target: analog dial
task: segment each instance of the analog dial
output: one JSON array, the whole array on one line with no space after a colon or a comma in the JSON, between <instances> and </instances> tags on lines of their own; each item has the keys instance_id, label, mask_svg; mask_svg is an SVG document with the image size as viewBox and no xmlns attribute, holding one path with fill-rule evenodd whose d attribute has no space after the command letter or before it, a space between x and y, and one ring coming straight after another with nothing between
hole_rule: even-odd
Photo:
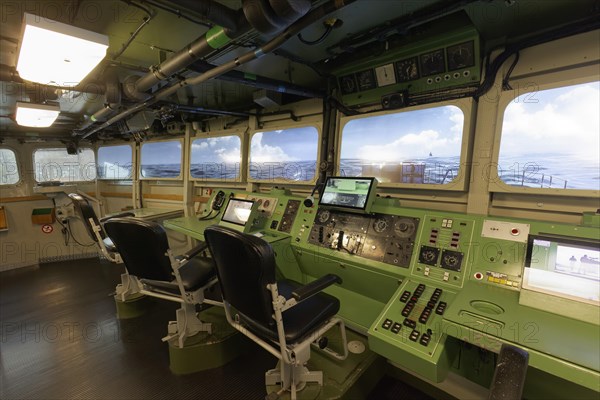
<instances>
[{"instance_id":1,"label":"analog dial","mask_svg":"<svg viewBox=\"0 0 600 400\"><path fill-rule=\"evenodd\" d=\"M399 61L396 64L396 70L399 83L400 82L404 82L413 80L418 78L419 76L418 64L417 57L413 57L411 58Z\"/></svg>"},{"instance_id":2,"label":"analog dial","mask_svg":"<svg viewBox=\"0 0 600 400\"><path fill-rule=\"evenodd\" d=\"M445 72L444 52L443 49L441 49L428 53L420 55L420 63L422 76L428 76L437 74Z\"/></svg>"},{"instance_id":3,"label":"analog dial","mask_svg":"<svg viewBox=\"0 0 600 400\"><path fill-rule=\"evenodd\" d=\"M448 69L450 71L459 69L466 68L473 66L475 62L474 49L474 42L472 41L467 42L448 47L446 51L448 63Z\"/></svg>"}]
</instances>

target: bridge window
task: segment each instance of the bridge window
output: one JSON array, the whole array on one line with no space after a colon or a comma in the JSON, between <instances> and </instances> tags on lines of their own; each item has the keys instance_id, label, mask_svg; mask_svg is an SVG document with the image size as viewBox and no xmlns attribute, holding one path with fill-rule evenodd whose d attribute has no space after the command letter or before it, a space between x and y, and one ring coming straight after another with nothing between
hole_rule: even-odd
<instances>
[{"instance_id":1,"label":"bridge window","mask_svg":"<svg viewBox=\"0 0 600 400\"><path fill-rule=\"evenodd\" d=\"M99 179L116 180L132 179L132 147L129 145L119 145L117 146L106 146L98 148L97 174Z\"/></svg>"},{"instance_id":2,"label":"bridge window","mask_svg":"<svg viewBox=\"0 0 600 400\"><path fill-rule=\"evenodd\" d=\"M15 152L13 150L6 148L0 148L0 185L12 185L18 183L20 179L17 161Z\"/></svg>"},{"instance_id":3,"label":"bridge window","mask_svg":"<svg viewBox=\"0 0 600 400\"><path fill-rule=\"evenodd\" d=\"M319 132L314 126L260 132L256 132L251 139L249 174L252 180L270 181L307 182L316 180L316 173L318 153Z\"/></svg>"},{"instance_id":4,"label":"bridge window","mask_svg":"<svg viewBox=\"0 0 600 400\"><path fill-rule=\"evenodd\" d=\"M515 98L506 107L504 114L498 163L498 176L506 184L520 187L552 189L600 189L600 82L594 82L526 93Z\"/></svg>"},{"instance_id":5,"label":"bridge window","mask_svg":"<svg viewBox=\"0 0 600 400\"><path fill-rule=\"evenodd\" d=\"M239 136L235 135L205 138L199 138L192 141L191 150L191 157L190 174L192 178L202 180L237 181L239 177L241 158L241 140Z\"/></svg>"},{"instance_id":6,"label":"bridge window","mask_svg":"<svg viewBox=\"0 0 600 400\"><path fill-rule=\"evenodd\" d=\"M460 170L465 118L463 110L455 105L445 105L435 107L406 110L400 112L380 114L375 116L352 118L343 126L339 169L338 173L342 176L375 176L380 183L395 185L446 185L460 181Z\"/></svg>"},{"instance_id":7,"label":"bridge window","mask_svg":"<svg viewBox=\"0 0 600 400\"><path fill-rule=\"evenodd\" d=\"M69 154L65 148L42 148L37 150L33 153L34 171L34 177L37 182L47 182L51 181L58 182L73 182L92 181L96 179L96 167L94 151L88 148L82 148L78 150L76 154Z\"/></svg>"},{"instance_id":8,"label":"bridge window","mask_svg":"<svg viewBox=\"0 0 600 400\"><path fill-rule=\"evenodd\" d=\"M142 144L141 151L141 162L140 177L145 178L172 179L179 178L181 174L182 154L182 144L180 140L173 140L171 141L150 142Z\"/></svg>"}]
</instances>

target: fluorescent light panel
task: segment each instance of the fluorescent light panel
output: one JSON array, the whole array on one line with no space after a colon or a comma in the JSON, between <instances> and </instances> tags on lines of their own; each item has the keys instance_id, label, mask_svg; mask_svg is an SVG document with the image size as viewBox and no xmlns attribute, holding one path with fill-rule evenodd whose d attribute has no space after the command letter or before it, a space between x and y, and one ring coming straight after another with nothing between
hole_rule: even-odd
<instances>
[{"instance_id":1,"label":"fluorescent light panel","mask_svg":"<svg viewBox=\"0 0 600 400\"><path fill-rule=\"evenodd\" d=\"M57 118L60 112L60 108L58 106L31 104L29 103L17 102L16 121L20 126L35 127L41 128L51 126Z\"/></svg>"},{"instance_id":2,"label":"fluorescent light panel","mask_svg":"<svg viewBox=\"0 0 600 400\"><path fill-rule=\"evenodd\" d=\"M61 86L74 86L80 83L99 63L105 57L109 42L107 36L30 14L24 13L24 26L17 67L20 77L28 81Z\"/></svg>"}]
</instances>

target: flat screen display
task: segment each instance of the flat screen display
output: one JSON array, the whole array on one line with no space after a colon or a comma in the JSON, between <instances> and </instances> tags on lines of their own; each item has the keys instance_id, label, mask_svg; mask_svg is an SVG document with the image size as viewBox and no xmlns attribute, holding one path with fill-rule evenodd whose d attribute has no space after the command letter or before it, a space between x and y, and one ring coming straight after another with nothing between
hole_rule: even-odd
<instances>
[{"instance_id":1,"label":"flat screen display","mask_svg":"<svg viewBox=\"0 0 600 400\"><path fill-rule=\"evenodd\" d=\"M376 183L375 178L353 177L328 177L319 201L319 205L328 206L341 207L350 210L357 210L369 212L368 208L372 202L373 198L373 193Z\"/></svg>"},{"instance_id":2,"label":"flat screen display","mask_svg":"<svg viewBox=\"0 0 600 400\"><path fill-rule=\"evenodd\" d=\"M598 305L600 300L600 243L592 240L572 238L567 238L539 235L529 235L523 283L523 288L545 293L573 299Z\"/></svg>"},{"instance_id":3,"label":"flat screen display","mask_svg":"<svg viewBox=\"0 0 600 400\"><path fill-rule=\"evenodd\" d=\"M221 219L223 221L242 226L246 226L245 225L250 215L252 206L255 201L232 198L230 199L223 215Z\"/></svg>"}]
</instances>

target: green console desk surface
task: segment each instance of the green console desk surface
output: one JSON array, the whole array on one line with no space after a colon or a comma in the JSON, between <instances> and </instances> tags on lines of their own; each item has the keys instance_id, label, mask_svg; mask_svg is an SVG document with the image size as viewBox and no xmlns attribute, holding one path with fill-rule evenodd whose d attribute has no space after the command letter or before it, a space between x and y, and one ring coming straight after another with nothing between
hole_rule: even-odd
<instances>
[{"instance_id":1,"label":"green console desk surface","mask_svg":"<svg viewBox=\"0 0 600 400\"><path fill-rule=\"evenodd\" d=\"M177 217L183 213L183 209L170 207L171 208L166 208L146 207L148 208L143 208L127 210L122 212L130 212L135 214L135 218L143 220L155 220L160 219ZM112 213L107 215L108 217L118 213Z\"/></svg>"},{"instance_id":2,"label":"green console desk surface","mask_svg":"<svg viewBox=\"0 0 600 400\"><path fill-rule=\"evenodd\" d=\"M165 220L163 223L166 228L185 234L197 240L204 241L204 230L211 225L218 225L219 219L207 220L199 220L199 217L195 216L193 217L183 217ZM289 239L290 235L286 234L266 230L253 233L255 235L270 243L276 242L285 239Z\"/></svg>"},{"instance_id":3,"label":"green console desk surface","mask_svg":"<svg viewBox=\"0 0 600 400\"><path fill-rule=\"evenodd\" d=\"M571 381L596 391L600 391L600 326L554 314L550 310L546 311L519 305L519 292L468 282L445 312L443 322L443 333L498 353L502 343L511 343L523 348L529 352L529 365L533 367Z\"/></svg>"}]
</instances>

